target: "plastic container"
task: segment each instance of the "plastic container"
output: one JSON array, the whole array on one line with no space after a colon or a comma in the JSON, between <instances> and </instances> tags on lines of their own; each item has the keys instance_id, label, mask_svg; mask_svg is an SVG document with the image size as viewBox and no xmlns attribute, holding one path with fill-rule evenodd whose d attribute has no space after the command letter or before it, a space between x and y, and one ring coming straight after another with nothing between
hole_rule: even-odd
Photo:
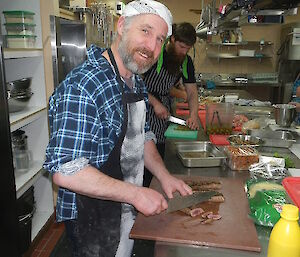
<instances>
[{"instance_id":1,"label":"plastic container","mask_svg":"<svg viewBox=\"0 0 300 257\"><path fill-rule=\"evenodd\" d=\"M233 106L231 103L212 103L206 105L206 132L208 135L213 134L231 134L232 130L234 113Z\"/></svg>"},{"instance_id":2,"label":"plastic container","mask_svg":"<svg viewBox=\"0 0 300 257\"><path fill-rule=\"evenodd\" d=\"M4 13L6 23L34 23L34 17L35 13L33 12L22 10L14 10L10 11L3 11L3 15Z\"/></svg>"},{"instance_id":3,"label":"plastic container","mask_svg":"<svg viewBox=\"0 0 300 257\"><path fill-rule=\"evenodd\" d=\"M255 53L255 50L250 50L240 49L239 52L239 56L246 57L254 57Z\"/></svg>"},{"instance_id":4,"label":"plastic container","mask_svg":"<svg viewBox=\"0 0 300 257\"><path fill-rule=\"evenodd\" d=\"M282 184L287 192L292 201L300 208L300 177L288 177L283 179Z\"/></svg>"},{"instance_id":5,"label":"plastic container","mask_svg":"<svg viewBox=\"0 0 300 257\"><path fill-rule=\"evenodd\" d=\"M239 96L238 94L225 94L225 102L228 103L232 103L236 100L238 100Z\"/></svg>"},{"instance_id":6,"label":"plastic container","mask_svg":"<svg viewBox=\"0 0 300 257\"><path fill-rule=\"evenodd\" d=\"M31 163L31 152L28 150L14 150L13 153L13 158L15 170L18 172L26 172L29 170Z\"/></svg>"},{"instance_id":7,"label":"plastic container","mask_svg":"<svg viewBox=\"0 0 300 257\"><path fill-rule=\"evenodd\" d=\"M238 170L236 171L248 170L249 166L255 163L259 163L259 154L257 150L255 148L247 146L226 146L224 150L228 158L227 159L227 163L231 170Z\"/></svg>"},{"instance_id":8,"label":"plastic container","mask_svg":"<svg viewBox=\"0 0 300 257\"><path fill-rule=\"evenodd\" d=\"M10 48L35 48L36 36L32 35L6 35L6 39L7 47Z\"/></svg>"},{"instance_id":9,"label":"plastic container","mask_svg":"<svg viewBox=\"0 0 300 257\"><path fill-rule=\"evenodd\" d=\"M4 23L7 33L7 35L34 35L35 31L35 24L23 23L6 23L5 25Z\"/></svg>"},{"instance_id":10,"label":"plastic container","mask_svg":"<svg viewBox=\"0 0 300 257\"><path fill-rule=\"evenodd\" d=\"M280 215L281 217L274 227L271 232L268 249L268 257L281 257L285 256L290 257L300 257L300 230L298 222L299 216L299 210L296 206L289 204L284 204Z\"/></svg>"}]
</instances>

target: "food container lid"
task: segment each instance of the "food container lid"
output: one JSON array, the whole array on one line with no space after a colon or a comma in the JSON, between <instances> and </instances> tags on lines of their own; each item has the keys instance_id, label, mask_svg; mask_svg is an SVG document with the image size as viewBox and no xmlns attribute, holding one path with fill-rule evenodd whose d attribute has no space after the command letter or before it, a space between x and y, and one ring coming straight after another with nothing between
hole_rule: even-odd
<instances>
[{"instance_id":1,"label":"food container lid","mask_svg":"<svg viewBox=\"0 0 300 257\"><path fill-rule=\"evenodd\" d=\"M299 209L295 206L291 204L284 204L282 208L281 217L286 218L284 219L296 221L299 219Z\"/></svg>"},{"instance_id":2,"label":"food container lid","mask_svg":"<svg viewBox=\"0 0 300 257\"><path fill-rule=\"evenodd\" d=\"M14 26L29 26L33 27L37 25L33 23L6 23L3 25L11 27Z\"/></svg>"},{"instance_id":3,"label":"food container lid","mask_svg":"<svg viewBox=\"0 0 300 257\"><path fill-rule=\"evenodd\" d=\"M4 35L8 38L34 38L34 39L38 36L34 35Z\"/></svg>"},{"instance_id":4,"label":"food container lid","mask_svg":"<svg viewBox=\"0 0 300 257\"><path fill-rule=\"evenodd\" d=\"M9 11L3 11L3 14L12 15L35 15L35 13L30 11L20 10L13 10Z\"/></svg>"},{"instance_id":5,"label":"food container lid","mask_svg":"<svg viewBox=\"0 0 300 257\"><path fill-rule=\"evenodd\" d=\"M282 184L293 202L300 208L300 177L288 177L283 179Z\"/></svg>"}]
</instances>

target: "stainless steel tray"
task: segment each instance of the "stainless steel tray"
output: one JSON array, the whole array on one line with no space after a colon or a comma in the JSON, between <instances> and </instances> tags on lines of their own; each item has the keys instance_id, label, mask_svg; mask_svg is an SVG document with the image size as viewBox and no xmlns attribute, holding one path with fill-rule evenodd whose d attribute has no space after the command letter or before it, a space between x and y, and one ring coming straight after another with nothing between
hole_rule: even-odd
<instances>
[{"instance_id":1,"label":"stainless steel tray","mask_svg":"<svg viewBox=\"0 0 300 257\"><path fill-rule=\"evenodd\" d=\"M221 166L226 157L220 150L209 142L176 142L177 155L182 162L184 166L189 167L210 167Z\"/></svg>"},{"instance_id":2,"label":"stainless steel tray","mask_svg":"<svg viewBox=\"0 0 300 257\"><path fill-rule=\"evenodd\" d=\"M239 106L235 105L234 108L235 115L236 114L244 114L247 116L259 116L257 117L264 116L269 117L272 115L273 109L270 107L265 107L247 106Z\"/></svg>"},{"instance_id":3,"label":"stainless steel tray","mask_svg":"<svg viewBox=\"0 0 300 257\"><path fill-rule=\"evenodd\" d=\"M249 129L248 134L259 137L261 138L263 142L262 145L264 146L273 147L288 148L292 146L292 144L296 142L296 141L292 133L287 131L275 131L265 130L267 131L261 130L250 130Z\"/></svg>"}]
</instances>

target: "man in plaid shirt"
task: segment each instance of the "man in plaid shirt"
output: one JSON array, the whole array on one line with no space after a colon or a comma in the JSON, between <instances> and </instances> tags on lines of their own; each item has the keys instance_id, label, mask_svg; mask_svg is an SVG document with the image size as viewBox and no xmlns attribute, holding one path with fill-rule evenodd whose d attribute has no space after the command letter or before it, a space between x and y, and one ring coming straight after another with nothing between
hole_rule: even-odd
<instances>
[{"instance_id":1,"label":"man in plaid shirt","mask_svg":"<svg viewBox=\"0 0 300 257\"><path fill-rule=\"evenodd\" d=\"M157 59L166 36L171 34L172 17L168 9L161 3L150 0L141 0L128 3L117 24L117 36L110 49L105 50L92 45L87 51L87 60L81 65L70 72L65 79L56 89L49 101L50 140L46 152L46 160L43 167L53 175L53 182L59 186L56 215L58 221L65 221L66 233L72 244L73 256L112 256L125 257L131 255L133 240L129 240L129 234L135 218L136 210L147 216L161 213L168 207L167 202L163 195L152 189L142 187L144 164L159 181L167 196L172 199L174 191L178 191L183 195L192 194L191 188L182 181L170 175L156 149L154 135L150 130L146 118L148 99L144 84L137 74L142 74L152 66Z\"/></svg>"}]
</instances>

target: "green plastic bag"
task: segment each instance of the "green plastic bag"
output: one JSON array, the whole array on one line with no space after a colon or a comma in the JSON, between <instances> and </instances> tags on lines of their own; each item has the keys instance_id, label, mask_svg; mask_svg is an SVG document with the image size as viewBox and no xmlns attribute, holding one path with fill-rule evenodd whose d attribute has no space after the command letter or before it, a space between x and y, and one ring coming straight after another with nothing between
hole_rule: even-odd
<instances>
[{"instance_id":1,"label":"green plastic bag","mask_svg":"<svg viewBox=\"0 0 300 257\"><path fill-rule=\"evenodd\" d=\"M277 222L280 218L280 214L282 207L286 202L286 194L284 188L276 182L265 181L259 180L249 180L246 184L247 188L249 205L250 207L250 212L249 216L253 219L255 223L259 225L273 227ZM251 187L257 188L257 190L251 192ZM250 196L249 192L253 193Z\"/></svg>"}]
</instances>

